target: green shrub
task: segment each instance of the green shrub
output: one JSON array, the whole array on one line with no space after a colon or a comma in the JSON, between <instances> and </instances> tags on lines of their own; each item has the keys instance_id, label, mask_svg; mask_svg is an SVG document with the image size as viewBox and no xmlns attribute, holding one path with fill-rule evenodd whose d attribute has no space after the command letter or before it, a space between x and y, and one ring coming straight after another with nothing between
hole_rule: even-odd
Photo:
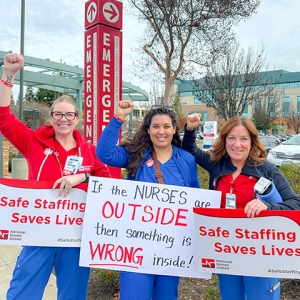
<instances>
[{"instance_id":1,"label":"green shrub","mask_svg":"<svg viewBox=\"0 0 300 300\"><path fill-rule=\"evenodd\" d=\"M119 287L119 271L113 270L99 269L95 269L94 271L99 280L99 283L103 286L109 290L114 291L118 291Z\"/></svg>"},{"instance_id":2,"label":"green shrub","mask_svg":"<svg viewBox=\"0 0 300 300\"><path fill-rule=\"evenodd\" d=\"M201 188L205 189L209 189L209 174L206 170L201 167L197 165L198 175L199 180L200 182Z\"/></svg>"},{"instance_id":3,"label":"green shrub","mask_svg":"<svg viewBox=\"0 0 300 300\"><path fill-rule=\"evenodd\" d=\"M213 274L213 275L210 281L210 284L206 291L204 295L204 299L207 300L217 300L221 299L220 296L218 282L218 278L216 274Z\"/></svg>"},{"instance_id":4,"label":"green shrub","mask_svg":"<svg viewBox=\"0 0 300 300\"><path fill-rule=\"evenodd\" d=\"M279 169L284 176L289 182L290 183L293 190L299 195L300 195L300 165L293 163L289 164L287 164L282 166L281 165Z\"/></svg>"}]
</instances>

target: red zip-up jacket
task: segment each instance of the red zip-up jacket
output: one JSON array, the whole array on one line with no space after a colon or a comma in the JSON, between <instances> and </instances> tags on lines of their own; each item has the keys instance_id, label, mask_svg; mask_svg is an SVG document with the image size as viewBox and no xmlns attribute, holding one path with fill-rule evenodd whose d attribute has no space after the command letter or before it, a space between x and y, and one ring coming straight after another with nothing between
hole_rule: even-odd
<instances>
[{"instance_id":1,"label":"red zip-up jacket","mask_svg":"<svg viewBox=\"0 0 300 300\"><path fill-rule=\"evenodd\" d=\"M52 125L46 125L39 127L36 131L29 128L14 115L10 110L10 106L5 107L0 107L0 132L17 148L27 161L28 165L28 179L31 180L54 181L62 177L63 165L62 167L59 161L59 152L55 149L54 136L55 132ZM107 177L111 177L111 176L106 165L101 162L95 155L95 145L85 142L83 138L78 130L74 130L73 135L76 140L78 148L78 156L83 157L82 167L78 170L76 174L85 173L89 173L94 176Z\"/></svg>"}]
</instances>

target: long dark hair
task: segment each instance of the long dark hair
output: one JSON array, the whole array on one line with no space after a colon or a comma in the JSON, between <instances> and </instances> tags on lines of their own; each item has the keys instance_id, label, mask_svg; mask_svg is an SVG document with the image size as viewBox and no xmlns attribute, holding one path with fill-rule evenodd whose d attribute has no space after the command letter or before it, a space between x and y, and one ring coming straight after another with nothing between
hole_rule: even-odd
<instances>
[{"instance_id":1,"label":"long dark hair","mask_svg":"<svg viewBox=\"0 0 300 300\"><path fill-rule=\"evenodd\" d=\"M148 130L150 127L152 119L155 115L166 115L170 117L172 125L175 129L175 133L174 134L171 142L173 145L181 148L181 140L179 134L179 130L177 126L176 117L174 111L166 108L162 106L162 107L151 109L145 116L140 127L132 138L128 138L122 141L120 144L125 146L126 150L130 154L127 168L126 169L129 176L134 177L141 162L145 160L144 154L149 148L153 146Z\"/></svg>"}]
</instances>

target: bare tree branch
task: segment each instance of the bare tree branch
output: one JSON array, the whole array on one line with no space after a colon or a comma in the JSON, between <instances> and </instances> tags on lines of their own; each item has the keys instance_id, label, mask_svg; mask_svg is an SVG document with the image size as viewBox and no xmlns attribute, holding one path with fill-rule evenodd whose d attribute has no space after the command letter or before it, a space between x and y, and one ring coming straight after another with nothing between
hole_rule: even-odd
<instances>
[{"instance_id":1,"label":"bare tree branch","mask_svg":"<svg viewBox=\"0 0 300 300\"><path fill-rule=\"evenodd\" d=\"M300 115L298 111L297 105L296 105L292 103L291 102L289 111L287 112L287 116L289 120L289 121L293 128L296 134L300 133Z\"/></svg>"},{"instance_id":2,"label":"bare tree branch","mask_svg":"<svg viewBox=\"0 0 300 300\"><path fill-rule=\"evenodd\" d=\"M281 77L274 78L271 72L262 72L265 62L265 58L264 47L262 43L258 46L256 51L251 45L246 52L245 48L240 48L239 42L230 44L222 56L218 58L212 56L212 60L206 68L206 76L202 79L193 81L196 92L195 96L209 107L214 108L219 116L226 120L237 115L242 115L245 109L249 105L253 105L257 99L267 99L274 95L275 89Z\"/></svg>"},{"instance_id":3,"label":"bare tree branch","mask_svg":"<svg viewBox=\"0 0 300 300\"><path fill-rule=\"evenodd\" d=\"M214 56L218 56L233 37L232 27L237 24L240 20L250 17L257 9L261 0L218 0L130 0L130 2L136 10L139 21L143 22L147 24L144 35L141 41L141 45L133 50L141 54L141 58L135 62L135 67L142 71L149 80L149 74L156 74L156 78L160 74L165 80L164 104L170 103L170 90L175 79L180 76L187 78L191 78L193 74L209 61L208 57Z\"/></svg>"},{"instance_id":4,"label":"bare tree branch","mask_svg":"<svg viewBox=\"0 0 300 300\"><path fill-rule=\"evenodd\" d=\"M283 91L281 90L279 91L274 91L273 95L268 95L268 97L262 98L258 98L254 104L253 105L252 119L256 125L257 128L261 130L266 134L267 134L267 130L270 128L272 123L276 120L282 121L281 120L282 112L283 112L281 100L281 95L282 97Z\"/></svg>"}]
</instances>

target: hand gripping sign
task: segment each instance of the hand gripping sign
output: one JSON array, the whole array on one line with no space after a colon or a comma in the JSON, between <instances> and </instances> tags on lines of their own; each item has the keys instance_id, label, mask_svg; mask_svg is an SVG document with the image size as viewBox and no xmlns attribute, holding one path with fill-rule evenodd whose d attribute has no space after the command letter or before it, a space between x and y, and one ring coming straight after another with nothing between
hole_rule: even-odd
<instances>
[{"instance_id":1,"label":"hand gripping sign","mask_svg":"<svg viewBox=\"0 0 300 300\"><path fill-rule=\"evenodd\" d=\"M52 190L53 182L48 182L28 180L4 179L0 178L0 243L9 245L45 246L80 247L82 226L86 202L86 194L87 184L82 184L73 188L67 197L58 197L58 189Z\"/></svg>"},{"instance_id":2,"label":"hand gripping sign","mask_svg":"<svg viewBox=\"0 0 300 300\"><path fill-rule=\"evenodd\" d=\"M264 211L254 218L247 218L243 210L213 209L194 208L194 220L196 239L196 258L199 272L203 272L265 277L300 278L300 268L298 263L300 254L300 218L299 211L291 210L286 211L282 210L278 211Z\"/></svg>"},{"instance_id":3,"label":"hand gripping sign","mask_svg":"<svg viewBox=\"0 0 300 300\"><path fill-rule=\"evenodd\" d=\"M193 207L219 207L221 193L216 191L159 184L106 178L90 177L87 198L87 204L83 227L80 261L80 266L85 266L144 273L205 278L210 278L211 274L198 272L195 258L196 250L193 217Z\"/></svg>"}]
</instances>

